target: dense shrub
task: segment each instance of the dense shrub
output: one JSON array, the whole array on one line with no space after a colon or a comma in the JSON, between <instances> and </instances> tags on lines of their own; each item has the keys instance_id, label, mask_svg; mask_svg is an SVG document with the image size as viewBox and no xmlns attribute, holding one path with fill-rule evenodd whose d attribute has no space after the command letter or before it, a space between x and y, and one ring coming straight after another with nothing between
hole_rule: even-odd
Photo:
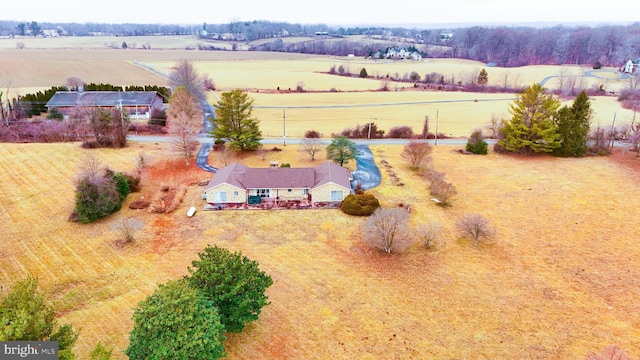
<instances>
[{"instance_id":1,"label":"dense shrub","mask_svg":"<svg viewBox=\"0 0 640 360\"><path fill-rule=\"evenodd\" d=\"M130 192L129 179L124 173L116 173L107 169L102 176L86 176L79 181L76 187L76 198L74 214L72 214L71 218L83 223L89 223L105 217L113 213L121 208L122 203Z\"/></svg>"},{"instance_id":2,"label":"dense shrub","mask_svg":"<svg viewBox=\"0 0 640 360\"><path fill-rule=\"evenodd\" d=\"M315 130L308 130L307 132L306 130L304 137L307 138L320 138L321 136L319 132Z\"/></svg>"},{"instance_id":3,"label":"dense shrub","mask_svg":"<svg viewBox=\"0 0 640 360\"><path fill-rule=\"evenodd\" d=\"M153 108L151 111L150 118L148 121L148 125L166 126L167 115L165 110L163 109L157 108Z\"/></svg>"},{"instance_id":4,"label":"dense shrub","mask_svg":"<svg viewBox=\"0 0 640 360\"><path fill-rule=\"evenodd\" d=\"M94 180L87 177L81 180L76 187L76 195L75 214L81 223L89 223L110 215L120 207L119 195L115 188L114 183L106 179Z\"/></svg>"},{"instance_id":5,"label":"dense shrub","mask_svg":"<svg viewBox=\"0 0 640 360\"><path fill-rule=\"evenodd\" d=\"M339 135L334 134L334 137L339 136L343 136L352 139L375 138L379 139L384 138L384 130L379 129L376 123L372 122L373 123L367 123L363 125L358 125L354 128L345 128Z\"/></svg>"},{"instance_id":6,"label":"dense shrub","mask_svg":"<svg viewBox=\"0 0 640 360\"><path fill-rule=\"evenodd\" d=\"M342 202L340 207L343 212L349 215L360 216L369 216L374 213L375 210L380 207L380 203L376 197L370 194L366 194L362 194L348 195Z\"/></svg>"},{"instance_id":7,"label":"dense shrub","mask_svg":"<svg viewBox=\"0 0 640 360\"><path fill-rule=\"evenodd\" d=\"M57 110L57 108L51 108L47 114L47 119L54 120L60 120L64 119L64 115Z\"/></svg>"},{"instance_id":8,"label":"dense shrub","mask_svg":"<svg viewBox=\"0 0 640 360\"><path fill-rule=\"evenodd\" d=\"M411 127L407 126L395 126L397 127L392 127L389 131L387 135L388 138L400 138L409 139L413 137L414 133Z\"/></svg>"},{"instance_id":9,"label":"dense shrub","mask_svg":"<svg viewBox=\"0 0 640 360\"><path fill-rule=\"evenodd\" d=\"M129 188L131 194L132 193L139 192L140 190L140 178L132 175L125 174Z\"/></svg>"},{"instance_id":10,"label":"dense shrub","mask_svg":"<svg viewBox=\"0 0 640 360\"><path fill-rule=\"evenodd\" d=\"M486 155L488 152L488 145L483 136L481 130L476 129L470 136L466 145L466 150L471 153L476 154Z\"/></svg>"}]
</instances>

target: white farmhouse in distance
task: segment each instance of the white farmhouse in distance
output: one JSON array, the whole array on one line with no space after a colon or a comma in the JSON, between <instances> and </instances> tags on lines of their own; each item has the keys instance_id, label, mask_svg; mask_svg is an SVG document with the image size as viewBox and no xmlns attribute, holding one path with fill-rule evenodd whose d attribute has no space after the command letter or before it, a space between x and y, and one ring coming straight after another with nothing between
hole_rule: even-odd
<instances>
[{"instance_id":1,"label":"white farmhouse in distance","mask_svg":"<svg viewBox=\"0 0 640 360\"><path fill-rule=\"evenodd\" d=\"M632 59L627 61L624 66L622 66L620 70L625 73L631 74L635 74L638 70L638 68L640 65L640 58L635 58L637 59Z\"/></svg>"}]
</instances>

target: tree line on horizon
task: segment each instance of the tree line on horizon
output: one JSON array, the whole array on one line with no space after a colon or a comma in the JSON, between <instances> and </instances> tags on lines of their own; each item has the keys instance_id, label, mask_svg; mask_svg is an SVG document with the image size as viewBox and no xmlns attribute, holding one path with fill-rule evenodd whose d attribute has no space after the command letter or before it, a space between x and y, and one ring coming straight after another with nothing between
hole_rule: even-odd
<instances>
[{"instance_id":1,"label":"tree line on horizon","mask_svg":"<svg viewBox=\"0 0 640 360\"><path fill-rule=\"evenodd\" d=\"M251 47L251 50L289 52L335 55L348 55L367 56L379 49L381 45L355 41L346 37L354 34L369 36L396 45L398 41L415 46L428 57L451 57L469 59L509 67L529 65L592 64L599 62L606 66L620 66L628 60L640 57L640 21L629 25L569 26L559 25L539 28L527 26L475 26L450 29L426 29L394 27L330 27L324 24L301 24L253 20L255 21L234 21L223 24L182 25L174 24L144 24L46 23L7 21L0 21L0 36L37 35L46 30L53 30L60 35L73 36L86 36L96 34L123 36L168 35L193 35L204 39L223 40L222 34L231 34L230 41L242 42L271 38L275 40ZM283 42L280 38L288 36L314 36L318 33L324 34L315 41L295 42Z\"/></svg>"}]
</instances>

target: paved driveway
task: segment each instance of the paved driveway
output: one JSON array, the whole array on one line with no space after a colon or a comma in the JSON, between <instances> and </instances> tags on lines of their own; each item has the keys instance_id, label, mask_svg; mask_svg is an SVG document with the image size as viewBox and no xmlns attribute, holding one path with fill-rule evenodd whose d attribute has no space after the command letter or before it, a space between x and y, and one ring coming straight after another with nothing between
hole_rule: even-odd
<instances>
[{"instance_id":1,"label":"paved driveway","mask_svg":"<svg viewBox=\"0 0 640 360\"><path fill-rule=\"evenodd\" d=\"M356 158L357 169L352 173L353 177L352 186L354 189L357 184L361 184L363 189L367 190L379 186L381 182L381 174L379 169L375 162L372 152L367 145L361 145L356 145L359 151L359 154Z\"/></svg>"}]
</instances>

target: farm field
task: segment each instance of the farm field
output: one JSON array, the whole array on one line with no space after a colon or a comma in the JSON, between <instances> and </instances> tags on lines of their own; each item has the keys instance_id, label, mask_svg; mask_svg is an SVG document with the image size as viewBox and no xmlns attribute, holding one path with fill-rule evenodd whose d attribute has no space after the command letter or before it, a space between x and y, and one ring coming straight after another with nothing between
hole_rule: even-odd
<instances>
[{"instance_id":1,"label":"farm field","mask_svg":"<svg viewBox=\"0 0 640 360\"><path fill-rule=\"evenodd\" d=\"M436 247L428 251L417 244L401 255L384 256L364 246L359 230L365 219L349 217L335 210L218 212L199 211L190 220L184 215L189 206L200 203L201 186L193 185L211 175L169 159L165 144L131 143L127 149L90 151L113 170L133 171L137 153L143 149L152 165L143 171L143 191L131 195L120 213L92 225L78 225L66 220L73 206L73 180L86 151L77 144L0 144L0 222L3 236L0 245L0 282L5 290L15 279L31 274L40 277L41 290L61 309L60 322L70 322L82 332L74 351L84 359L99 340L115 346L116 359L124 359L134 306L152 292L157 284L186 274L186 267L208 243L243 252L275 279L267 293L271 301L258 320L247 327L243 333L230 335L225 345L229 359L336 359L367 358L581 359L615 343L634 358L640 355L640 302L640 249L635 228L629 225L638 209L630 199L640 196L638 164L632 153L622 152L608 158L563 159L547 157L523 158L493 154L482 157L460 155L454 146L436 146L432 164L459 189L450 208L440 208L429 201L426 181L408 169L399 156L401 146L371 146L376 161L387 160L405 186L394 186L383 167L383 184L372 191L385 207L411 203L412 225L436 220L445 228ZM188 189L182 206L173 214L156 214L127 208L127 204L142 197L151 199L163 184L182 185ZM497 229L496 240L476 248L456 235L453 224L460 215L476 212L486 215ZM297 146L287 145L282 152L270 153L265 159L250 153L237 159L250 166L265 166L272 159L303 167L311 164ZM145 224L135 244L121 248L113 245L118 236L109 227L120 216L141 218ZM214 153L209 162L220 165Z\"/></svg>"},{"instance_id":2,"label":"farm field","mask_svg":"<svg viewBox=\"0 0 640 360\"><path fill-rule=\"evenodd\" d=\"M11 95L37 92L55 85L63 85L69 77L76 76L88 82L128 85L166 84L167 80L161 74L167 74L176 62L185 59L193 61L196 68L213 79L219 92L235 88L246 89L255 100L255 115L260 120L264 136L282 137L282 123L283 111L287 113L287 136L300 137L308 130L315 129L327 137L346 128L373 121L386 131L395 126L411 126L415 132L421 132L425 115L430 117L431 130L435 131L436 118L439 123L438 131L448 136L465 137L474 129L485 127L492 117L508 118L508 105L515 94L497 94L433 91L415 91L410 83L344 77L326 74L330 68L342 66L355 74L364 66L371 76L402 76L414 71L421 75L437 72L460 80L484 68L488 71L490 84L499 85L505 81L512 84L530 84L564 72L576 74L583 73L589 69L577 66L530 66L519 68L486 67L479 62L456 59L431 59L421 62L408 61L394 62L299 54L235 51L204 51L179 49L168 45L162 50L86 48L62 48L28 46L22 50L1 47L1 43L12 42L16 39L0 39L0 88ZM617 124L629 123L633 117L633 112L621 108L614 96L593 97L594 125L609 125L615 115ZM588 86L603 83L612 91L617 91L627 85L624 81L609 79L615 72L598 73L601 79L587 78ZM58 47L73 38L57 39L28 39L24 40L58 41ZM556 87L558 79L550 79L546 85L551 88ZM296 94L295 89L299 84L308 92ZM209 102L216 103L218 94L209 94ZM378 91L386 82L390 91L382 92ZM163 41L186 41L169 37Z\"/></svg>"}]
</instances>

